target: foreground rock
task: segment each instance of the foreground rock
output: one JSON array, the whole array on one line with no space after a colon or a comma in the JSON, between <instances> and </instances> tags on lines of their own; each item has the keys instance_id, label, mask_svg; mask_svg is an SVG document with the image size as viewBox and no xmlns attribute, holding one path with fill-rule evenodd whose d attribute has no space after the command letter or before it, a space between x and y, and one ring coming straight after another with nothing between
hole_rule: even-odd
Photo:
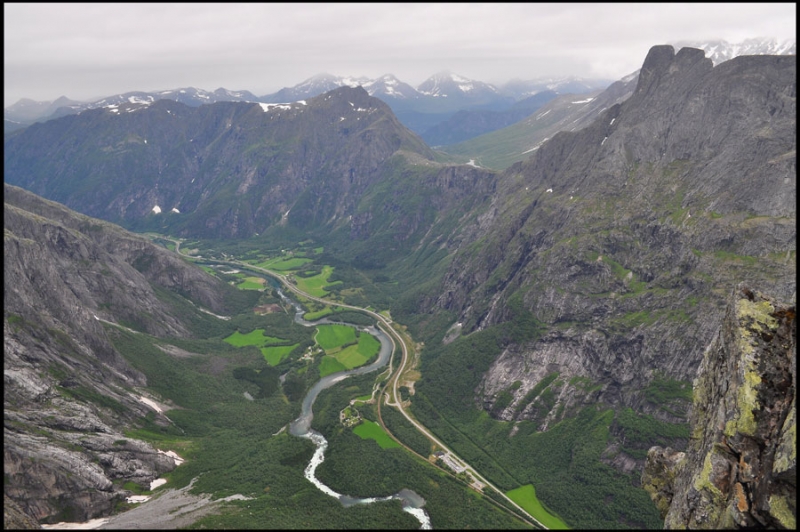
<instances>
[{"instance_id":1,"label":"foreground rock","mask_svg":"<svg viewBox=\"0 0 800 532\"><path fill-rule=\"evenodd\" d=\"M694 388L693 427L692 441L686 454L656 447L649 451L642 482L665 518L665 528L774 528L791 529L796 527L796 435L795 390L796 368L796 307L779 303L741 285L735 293L718 334L706 351Z\"/></svg>"}]
</instances>

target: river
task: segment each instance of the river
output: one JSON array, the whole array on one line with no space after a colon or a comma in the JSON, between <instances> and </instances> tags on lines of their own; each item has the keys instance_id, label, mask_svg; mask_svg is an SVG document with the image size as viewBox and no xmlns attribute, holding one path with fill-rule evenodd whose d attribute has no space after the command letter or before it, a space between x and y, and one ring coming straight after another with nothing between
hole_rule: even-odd
<instances>
[{"instance_id":1,"label":"river","mask_svg":"<svg viewBox=\"0 0 800 532\"><path fill-rule=\"evenodd\" d=\"M312 386L302 403L301 415L290 424L290 433L295 436L311 440L317 448L304 472L305 477L324 493L339 500L342 505L347 507L359 504L366 504L397 499L401 501L403 510L419 520L421 529L432 529L430 519L423 507L425 503L423 498L410 489L404 489L393 495L381 497L358 498L338 493L320 481L315 475L316 468L323 462L328 443L322 434L311 428L313 413L312 407L319 393L350 376L372 372L386 365L391 357L393 344L386 334L375 326L358 329L376 337L381 345L377 360L369 365L328 375L322 378ZM278 293L283 300L289 303L296 309L295 322L308 327L329 323L338 323L325 318L312 323L303 319L304 310L298 303L286 296L280 288L276 287ZM271 278L271 282L277 282Z\"/></svg>"}]
</instances>

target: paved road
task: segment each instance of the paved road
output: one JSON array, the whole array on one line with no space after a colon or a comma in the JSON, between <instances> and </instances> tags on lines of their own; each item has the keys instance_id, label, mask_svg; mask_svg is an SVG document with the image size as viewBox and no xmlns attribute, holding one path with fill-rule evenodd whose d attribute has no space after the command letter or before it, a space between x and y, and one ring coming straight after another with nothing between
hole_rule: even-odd
<instances>
[{"instance_id":1,"label":"paved road","mask_svg":"<svg viewBox=\"0 0 800 532\"><path fill-rule=\"evenodd\" d=\"M511 505L516 508L530 521L544 529L549 529L511 499L503 492L483 477L473 468L460 458L425 427L408 414L402 404L397 390L399 378L405 370L410 358L408 344L412 342L411 338L404 340L400 333L392 325L392 320L376 312L363 308L313 296L299 289L288 280L286 276L277 272L238 261L210 259L216 262L221 262L260 271L278 279L291 291L303 297L328 305L351 309L366 313L379 321L379 325L392 341L394 351L400 343L402 355L397 371L390 377L394 402L390 402L390 394L386 398L385 405L396 407L407 420L433 443L442 449L451 460L463 466L465 470L478 482L489 487L499 494ZM176 252L186 257L193 258L180 252L180 241L171 238L159 237L174 242L176 246ZM388 370L392 371L392 359L390 359Z\"/></svg>"}]
</instances>

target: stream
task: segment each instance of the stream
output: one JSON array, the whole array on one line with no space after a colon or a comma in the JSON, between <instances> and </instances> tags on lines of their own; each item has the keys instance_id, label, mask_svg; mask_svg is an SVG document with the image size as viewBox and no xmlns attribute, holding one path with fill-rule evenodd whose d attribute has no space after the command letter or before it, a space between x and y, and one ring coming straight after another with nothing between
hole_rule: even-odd
<instances>
[{"instance_id":1,"label":"stream","mask_svg":"<svg viewBox=\"0 0 800 532\"><path fill-rule=\"evenodd\" d=\"M319 394L324 390L352 375L368 373L386 365L391 357L393 344L386 334L375 326L359 327L359 330L372 335L380 341L381 346L377 360L366 366L339 372L323 377L311 387L302 403L301 415L290 424L290 433L295 436L311 440L317 447L303 475L324 493L339 500L343 506L348 507L358 504L366 504L397 499L401 501L403 510L419 520L421 529L432 529L430 519L424 508L425 500L411 489L403 489L395 495L380 497L358 498L338 493L320 481L315 475L316 468L323 462L328 443L322 434L311 428L311 422L313 418L313 404ZM284 294L279 287L273 285L282 299L290 304L296 309L295 322L307 327L323 324L341 323L324 318L311 323L303 319L304 310L299 304ZM278 282L270 277L270 284Z\"/></svg>"}]
</instances>

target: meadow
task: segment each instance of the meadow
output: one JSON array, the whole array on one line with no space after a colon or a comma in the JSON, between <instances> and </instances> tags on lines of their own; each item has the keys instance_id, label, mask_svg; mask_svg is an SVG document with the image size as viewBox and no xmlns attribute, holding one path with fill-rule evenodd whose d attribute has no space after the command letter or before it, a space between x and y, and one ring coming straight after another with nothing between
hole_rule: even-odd
<instances>
[{"instance_id":1,"label":"meadow","mask_svg":"<svg viewBox=\"0 0 800 532\"><path fill-rule=\"evenodd\" d=\"M536 496L534 485L528 484L507 492L506 495L549 529L570 529L564 521L548 512Z\"/></svg>"},{"instance_id":2,"label":"meadow","mask_svg":"<svg viewBox=\"0 0 800 532\"><path fill-rule=\"evenodd\" d=\"M354 433L363 439L371 439L377 442L382 449L386 449L400 446L396 441L391 438L381 426L374 422L369 420L363 420L360 424L353 428Z\"/></svg>"}]
</instances>

